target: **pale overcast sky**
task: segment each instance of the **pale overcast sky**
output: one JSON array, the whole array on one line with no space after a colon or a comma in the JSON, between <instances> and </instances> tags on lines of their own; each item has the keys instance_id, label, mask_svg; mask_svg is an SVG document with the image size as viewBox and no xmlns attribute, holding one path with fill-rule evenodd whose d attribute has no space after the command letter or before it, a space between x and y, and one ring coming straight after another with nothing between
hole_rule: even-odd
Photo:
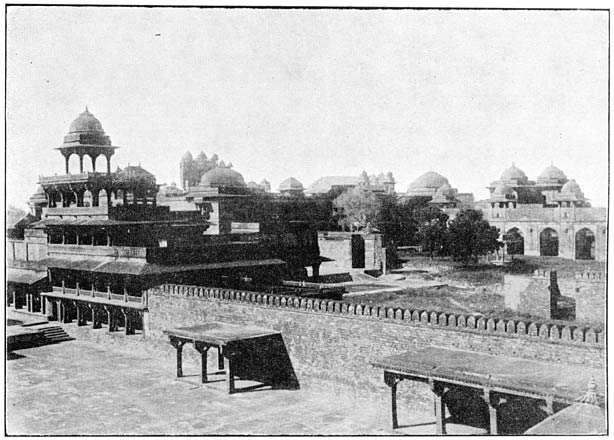
<instances>
[{"instance_id":1,"label":"pale overcast sky","mask_svg":"<svg viewBox=\"0 0 614 440\"><path fill-rule=\"evenodd\" d=\"M7 21L7 203L22 206L35 189L38 176L64 172L64 160L57 150L72 120L88 105L118 149L113 159L113 167L139 163L157 176L158 183L179 182L179 162L185 151L215 153L244 175L245 181L268 179L275 190L283 179L293 175L306 186L323 175L357 175L365 168L369 174L391 170L397 180L397 191L404 192L413 180L430 169L445 175L460 192L473 192L477 201L487 197L486 186L514 161L533 180L551 161L578 182L595 207L607 205L608 121L608 12L564 11L313 10L198 9L61 7L9 7Z\"/></svg>"}]
</instances>

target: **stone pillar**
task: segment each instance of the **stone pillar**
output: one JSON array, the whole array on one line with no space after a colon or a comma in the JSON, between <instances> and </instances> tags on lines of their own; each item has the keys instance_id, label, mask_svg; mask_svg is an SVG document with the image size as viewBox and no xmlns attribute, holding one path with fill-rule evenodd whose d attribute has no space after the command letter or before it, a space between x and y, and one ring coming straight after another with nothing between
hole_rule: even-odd
<instances>
[{"instance_id":1,"label":"stone pillar","mask_svg":"<svg viewBox=\"0 0 614 440\"><path fill-rule=\"evenodd\" d=\"M64 319L63 320L64 311L62 306L62 302L61 300L57 300L56 302L57 308L57 319L58 323L63 323Z\"/></svg>"},{"instance_id":2,"label":"stone pillar","mask_svg":"<svg viewBox=\"0 0 614 440\"><path fill-rule=\"evenodd\" d=\"M79 158L79 171L82 175L83 171L84 173L83 168L83 156L82 154L78 154Z\"/></svg>"},{"instance_id":3,"label":"stone pillar","mask_svg":"<svg viewBox=\"0 0 614 440\"><path fill-rule=\"evenodd\" d=\"M385 371L384 374L384 380L386 384L390 387L391 391L391 407L392 425L392 429L398 429L397 400L397 385L402 379L396 375L392 373Z\"/></svg>"},{"instance_id":4,"label":"stone pillar","mask_svg":"<svg viewBox=\"0 0 614 440\"><path fill-rule=\"evenodd\" d=\"M129 313L127 310L122 308L121 311L124 317L124 319L125 335L133 334L132 333L131 322L130 318Z\"/></svg>"},{"instance_id":5,"label":"stone pillar","mask_svg":"<svg viewBox=\"0 0 614 440\"><path fill-rule=\"evenodd\" d=\"M207 374L207 354L210 347L200 342L195 342L194 345L195 349L201 354L201 383L207 383L208 379Z\"/></svg>"},{"instance_id":6,"label":"stone pillar","mask_svg":"<svg viewBox=\"0 0 614 440\"><path fill-rule=\"evenodd\" d=\"M316 263L312 265L313 277L312 277L314 282L318 282L319 278L319 273L320 263Z\"/></svg>"},{"instance_id":7,"label":"stone pillar","mask_svg":"<svg viewBox=\"0 0 614 440\"><path fill-rule=\"evenodd\" d=\"M147 310L143 310L145 311L142 311L142 330L143 336L148 336L150 328L150 320L149 313Z\"/></svg>"},{"instance_id":8,"label":"stone pillar","mask_svg":"<svg viewBox=\"0 0 614 440\"><path fill-rule=\"evenodd\" d=\"M107 160L107 174L110 174L111 172L111 156L107 154L105 156ZM110 196L108 193L108 197L110 201Z\"/></svg>"},{"instance_id":9,"label":"stone pillar","mask_svg":"<svg viewBox=\"0 0 614 440\"><path fill-rule=\"evenodd\" d=\"M485 387L483 397L484 401L488 404L489 410L489 417L490 421L489 428L489 434L494 435L498 435L498 412L499 400L498 396L489 389Z\"/></svg>"},{"instance_id":10,"label":"stone pillar","mask_svg":"<svg viewBox=\"0 0 614 440\"><path fill-rule=\"evenodd\" d=\"M446 435L445 412L445 405L443 400L444 388L442 384L438 383L431 379L430 378L429 383L434 395L434 402L436 422L436 435Z\"/></svg>"},{"instance_id":11,"label":"stone pillar","mask_svg":"<svg viewBox=\"0 0 614 440\"><path fill-rule=\"evenodd\" d=\"M77 326L82 326L83 324L83 319L81 311L81 309L76 301L74 303L76 310L76 314Z\"/></svg>"},{"instance_id":12,"label":"stone pillar","mask_svg":"<svg viewBox=\"0 0 614 440\"><path fill-rule=\"evenodd\" d=\"M69 174L69 159L70 155L65 155L65 166L66 174Z\"/></svg>"},{"instance_id":13,"label":"stone pillar","mask_svg":"<svg viewBox=\"0 0 614 440\"><path fill-rule=\"evenodd\" d=\"M187 342L171 337L170 340L171 345L176 349L176 357L177 373L177 377L179 378L183 376L182 365L182 353L183 345Z\"/></svg>"},{"instance_id":14,"label":"stone pillar","mask_svg":"<svg viewBox=\"0 0 614 440\"><path fill-rule=\"evenodd\" d=\"M45 296L45 301L46 315L48 320L53 320L53 305L52 300L46 297Z\"/></svg>"},{"instance_id":15,"label":"stone pillar","mask_svg":"<svg viewBox=\"0 0 614 440\"><path fill-rule=\"evenodd\" d=\"M108 325L107 332L111 332L114 331L114 322L112 314L112 310L110 307L104 306L105 310L106 310L107 314Z\"/></svg>"}]
</instances>

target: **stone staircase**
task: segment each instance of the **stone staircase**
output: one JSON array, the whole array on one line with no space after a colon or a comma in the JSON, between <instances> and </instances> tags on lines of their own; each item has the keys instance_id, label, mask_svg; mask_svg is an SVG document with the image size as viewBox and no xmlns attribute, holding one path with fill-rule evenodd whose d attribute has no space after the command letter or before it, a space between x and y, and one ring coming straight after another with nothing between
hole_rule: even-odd
<instances>
[{"instance_id":1,"label":"stone staircase","mask_svg":"<svg viewBox=\"0 0 614 440\"><path fill-rule=\"evenodd\" d=\"M58 326L49 326L42 328L42 332L44 340L46 344L52 344L67 341L73 340L76 338L71 337L62 327Z\"/></svg>"}]
</instances>

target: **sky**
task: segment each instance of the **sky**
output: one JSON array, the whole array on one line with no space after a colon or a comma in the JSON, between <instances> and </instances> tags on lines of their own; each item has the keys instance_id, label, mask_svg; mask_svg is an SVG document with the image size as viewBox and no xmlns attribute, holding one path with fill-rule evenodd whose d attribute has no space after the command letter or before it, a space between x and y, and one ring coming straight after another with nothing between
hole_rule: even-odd
<instances>
[{"instance_id":1,"label":"sky","mask_svg":"<svg viewBox=\"0 0 614 440\"><path fill-rule=\"evenodd\" d=\"M485 187L514 162L533 180L552 162L577 181L594 206L608 205L608 12L591 11L376 10L100 8L94 7L10 7L7 14L6 175L7 203L24 208L28 197L36 191L38 175L64 174L64 159L57 150L70 124L88 106L118 148L111 167L139 164L156 175L158 183L179 182L179 161L185 152L216 154L250 181L270 180L274 191L285 178L293 176L307 186L321 176L371 174L392 171L397 181L396 192L405 192L410 183L429 169L441 173L461 192L473 192L477 201L489 197Z\"/></svg>"}]
</instances>

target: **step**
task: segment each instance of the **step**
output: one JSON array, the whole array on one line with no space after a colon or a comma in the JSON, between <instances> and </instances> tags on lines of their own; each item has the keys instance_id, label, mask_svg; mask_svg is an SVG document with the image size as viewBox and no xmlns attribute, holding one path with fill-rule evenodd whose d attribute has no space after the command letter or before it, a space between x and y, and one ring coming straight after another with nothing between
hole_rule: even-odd
<instances>
[{"instance_id":1,"label":"step","mask_svg":"<svg viewBox=\"0 0 614 440\"><path fill-rule=\"evenodd\" d=\"M43 335L46 341L50 343L55 343L67 341L74 340L71 336L67 334L63 328L58 326L54 326L43 328Z\"/></svg>"}]
</instances>

